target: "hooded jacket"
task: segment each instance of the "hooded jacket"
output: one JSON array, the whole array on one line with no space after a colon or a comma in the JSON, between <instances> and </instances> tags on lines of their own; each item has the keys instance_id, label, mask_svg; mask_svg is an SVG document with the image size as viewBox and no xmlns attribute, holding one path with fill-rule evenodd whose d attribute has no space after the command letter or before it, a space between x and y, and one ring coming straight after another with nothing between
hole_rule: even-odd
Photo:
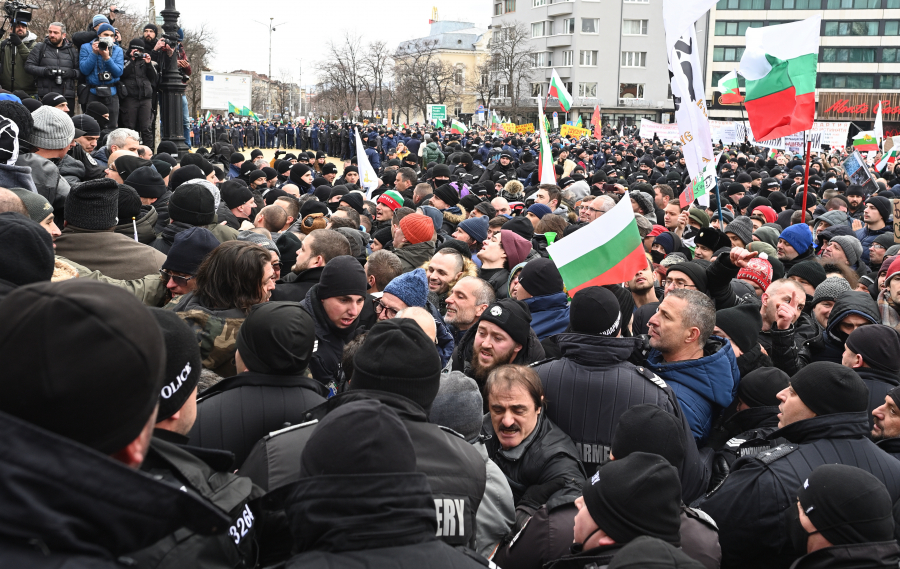
<instances>
[{"instance_id":1,"label":"hooded jacket","mask_svg":"<svg viewBox=\"0 0 900 569\"><path fill-rule=\"evenodd\" d=\"M565 291L552 294L532 297L523 301L528 305L532 316L531 327L541 341L548 337L565 332L569 324L569 309L568 296Z\"/></svg>"},{"instance_id":2,"label":"hooded jacket","mask_svg":"<svg viewBox=\"0 0 900 569\"><path fill-rule=\"evenodd\" d=\"M403 273L410 272L420 267L430 260L434 256L435 250L435 240L430 240L415 244L406 244L401 248L394 248L394 252L400 260Z\"/></svg>"},{"instance_id":3,"label":"hooded jacket","mask_svg":"<svg viewBox=\"0 0 900 569\"><path fill-rule=\"evenodd\" d=\"M825 330L818 336L804 342L797 355L795 368L791 371L783 370L791 376L801 368L810 363L817 361L828 361L841 364L847 336L839 331L839 323L848 315L855 314L863 317L874 323L881 323L880 315L876 304L867 293L844 293L836 300L828 319Z\"/></svg>"},{"instance_id":4,"label":"hooded jacket","mask_svg":"<svg viewBox=\"0 0 900 569\"><path fill-rule=\"evenodd\" d=\"M278 376L248 371L219 382L203 392L198 398L196 422L189 434L190 444L205 448L222 449L234 452L235 466L239 467L247 457L256 441L273 431L310 420L309 410L324 402L327 392L323 385L313 379L307 372L303 375Z\"/></svg>"},{"instance_id":5,"label":"hooded jacket","mask_svg":"<svg viewBox=\"0 0 900 569\"><path fill-rule=\"evenodd\" d=\"M123 567L116 559L146 547L181 528L205 535L219 533L229 526L230 518L204 499L120 463L91 449L0 412L0 427L4 434L4 444L0 446L0 497L4 506L0 511L0 565L6 567L53 568L108 568Z\"/></svg>"},{"instance_id":6,"label":"hooded jacket","mask_svg":"<svg viewBox=\"0 0 900 569\"><path fill-rule=\"evenodd\" d=\"M337 392L337 382L345 344L364 331L360 327L360 320L362 313L348 329L339 329L329 320L318 296L318 283L310 289L301 305L312 317L315 323L316 343L312 358L309 363L309 370L314 378L329 390L329 397Z\"/></svg>"},{"instance_id":7,"label":"hooded jacket","mask_svg":"<svg viewBox=\"0 0 900 569\"><path fill-rule=\"evenodd\" d=\"M122 234L134 240L135 230L135 225L137 229L137 241L150 246L157 238L154 228L158 218L157 210L151 205L141 207L141 217L136 220L133 225L132 220L119 220L124 222L114 227L114 232Z\"/></svg>"},{"instance_id":8,"label":"hooded jacket","mask_svg":"<svg viewBox=\"0 0 900 569\"><path fill-rule=\"evenodd\" d=\"M422 164L427 165L433 162L437 164L443 164L445 161L445 156L438 147L437 143L433 142L429 142L424 148L422 156Z\"/></svg>"},{"instance_id":9,"label":"hooded jacket","mask_svg":"<svg viewBox=\"0 0 900 569\"><path fill-rule=\"evenodd\" d=\"M862 411L818 416L793 423L770 434L767 439L773 447L758 454L739 458L732 466L731 473L720 486L693 504L711 516L719 526L719 537L723 554L723 566L741 568L786 568L805 552L794 552L788 538L787 523L788 510L796 503L796 492L814 469L823 464L843 464L860 468L873 475L884 483L891 497L896 522L900 497L900 462L880 449L867 438L869 431L867 413ZM779 445L774 444L779 439L789 441Z\"/></svg>"},{"instance_id":10,"label":"hooded jacket","mask_svg":"<svg viewBox=\"0 0 900 569\"><path fill-rule=\"evenodd\" d=\"M657 374L669 384L677 396L696 440L701 443L706 439L710 432L714 418L731 403L736 394L740 373L729 341L713 335L706 341L701 359L666 363L658 350L652 350L647 359L647 367Z\"/></svg>"},{"instance_id":11,"label":"hooded jacket","mask_svg":"<svg viewBox=\"0 0 900 569\"><path fill-rule=\"evenodd\" d=\"M900 547L896 540L884 542L875 542L827 547L808 554L800 558L792 565L790 569L837 569L849 567L869 568L873 569L882 568L894 568L900 564Z\"/></svg>"},{"instance_id":12,"label":"hooded jacket","mask_svg":"<svg viewBox=\"0 0 900 569\"><path fill-rule=\"evenodd\" d=\"M705 492L710 475L708 467L700 457L686 418L671 387L646 368L636 366L628 361L640 343L639 338L615 338L573 333L557 335L557 341L562 353L560 360L540 364L534 368L541 378L547 402L546 412L549 419L573 439L579 458L590 475L609 460L609 451L620 416L631 407L642 404L656 405L681 421L684 430L686 455L683 464L677 466L681 475L683 501L688 502L701 496Z\"/></svg>"}]
</instances>

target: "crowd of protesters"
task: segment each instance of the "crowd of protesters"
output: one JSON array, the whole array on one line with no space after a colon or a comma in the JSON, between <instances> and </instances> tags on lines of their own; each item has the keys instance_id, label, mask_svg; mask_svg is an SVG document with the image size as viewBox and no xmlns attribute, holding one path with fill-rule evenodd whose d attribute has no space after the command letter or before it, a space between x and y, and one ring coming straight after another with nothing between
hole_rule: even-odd
<instances>
[{"instance_id":1,"label":"crowd of protesters","mask_svg":"<svg viewBox=\"0 0 900 569\"><path fill-rule=\"evenodd\" d=\"M802 157L747 145L719 146L718 186L708 206L679 202L689 178L679 145L609 131L579 140L551 134L553 183L541 183L537 137L477 128L458 135L432 125L404 128L317 122L296 127L266 124L248 144L286 147L270 161L257 149L245 156L227 120L214 120L198 150L181 155L169 141L154 148L144 132L111 124L112 108L96 100L72 118L52 100L30 110L28 101L6 93L0 100L0 404L0 498L0 561L9 567L500 567L508 569L586 567L898 567L900 550L900 259L892 225L900 175L875 172L875 186L853 186L841 168L842 149L814 155L807 173ZM570 292L551 257L552 244L572 240L624 199L631 201L647 262L629 281ZM354 129L359 129L367 160L378 175L377 189L361 185Z\"/></svg>"}]
</instances>

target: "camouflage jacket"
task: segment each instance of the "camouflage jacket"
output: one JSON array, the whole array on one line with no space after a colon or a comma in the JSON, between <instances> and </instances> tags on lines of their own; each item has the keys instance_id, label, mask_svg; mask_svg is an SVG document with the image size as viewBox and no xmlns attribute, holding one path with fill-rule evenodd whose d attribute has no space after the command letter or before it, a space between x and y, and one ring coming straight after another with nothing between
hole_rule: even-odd
<instances>
[{"instance_id":1,"label":"camouflage jacket","mask_svg":"<svg viewBox=\"0 0 900 569\"><path fill-rule=\"evenodd\" d=\"M174 310L194 331L200 347L203 367L208 369L223 377L230 377L237 374L235 364L236 340L238 332L246 316L242 310L236 308L221 310L207 308L201 305L192 292L183 296Z\"/></svg>"}]
</instances>

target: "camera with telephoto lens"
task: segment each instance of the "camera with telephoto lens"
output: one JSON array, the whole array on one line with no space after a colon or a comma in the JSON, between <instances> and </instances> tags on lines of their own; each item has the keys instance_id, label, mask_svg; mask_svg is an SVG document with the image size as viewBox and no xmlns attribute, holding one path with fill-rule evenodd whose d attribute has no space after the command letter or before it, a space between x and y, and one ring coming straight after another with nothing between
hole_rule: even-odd
<instances>
[{"instance_id":1,"label":"camera with telephoto lens","mask_svg":"<svg viewBox=\"0 0 900 569\"><path fill-rule=\"evenodd\" d=\"M51 77L53 77L56 85L62 85L64 75L65 71L61 69L51 69L47 71Z\"/></svg>"},{"instance_id":2,"label":"camera with telephoto lens","mask_svg":"<svg viewBox=\"0 0 900 569\"><path fill-rule=\"evenodd\" d=\"M179 42L178 35L175 33L165 33L161 35L161 39L165 42L167 46L173 49L176 49Z\"/></svg>"},{"instance_id":3,"label":"camera with telephoto lens","mask_svg":"<svg viewBox=\"0 0 900 569\"><path fill-rule=\"evenodd\" d=\"M8 19L14 22L28 24L32 19L32 14L33 10L39 7L22 3L16 0L9 0L4 3L3 8Z\"/></svg>"},{"instance_id":4,"label":"camera with telephoto lens","mask_svg":"<svg viewBox=\"0 0 900 569\"><path fill-rule=\"evenodd\" d=\"M98 39L98 49L101 51L106 51L110 49L114 45L115 39L111 37L102 37Z\"/></svg>"},{"instance_id":5,"label":"camera with telephoto lens","mask_svg":"<svg viewBox=\"0 0 900 569\"><path fill-rule=\"evenodd\" d=\"M134 49L131 54L131 58L134 60L138 60L142 59L147 55L149 55L147 53L141 50L137 49Z\"/></svg>"}]
</instances>

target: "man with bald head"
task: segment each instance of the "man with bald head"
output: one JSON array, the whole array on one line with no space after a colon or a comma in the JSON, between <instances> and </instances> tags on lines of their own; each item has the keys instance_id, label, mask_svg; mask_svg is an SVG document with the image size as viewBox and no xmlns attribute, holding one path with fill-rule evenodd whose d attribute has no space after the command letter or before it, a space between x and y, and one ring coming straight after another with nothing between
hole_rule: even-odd
<instances>
[{"instance_id":1,"label":"man with bald head","mask_svg":"<svg viewBox=\"0 0 900 569\"><path fill-rule=\"evenodd\" d=\"M131 156L138 157L137 153L129 150L117 150L110 155L107 162L106 175L105 177L115 180L118 184L124 184L124 179L119 173L115 165L115 161L122 156Z\"/></svg>"},{"instance_id":2,"label":"man with bald head","mask_svg":"<svg viewBox=\"0 0 900 569\"><path fill-rule=\"evenodd\" d=\"M509 203L506 199L501 197L497 197L491 201L491 205L495 208L497 215L510 215L511 211Z\"/></svg>"}]
</instances>

